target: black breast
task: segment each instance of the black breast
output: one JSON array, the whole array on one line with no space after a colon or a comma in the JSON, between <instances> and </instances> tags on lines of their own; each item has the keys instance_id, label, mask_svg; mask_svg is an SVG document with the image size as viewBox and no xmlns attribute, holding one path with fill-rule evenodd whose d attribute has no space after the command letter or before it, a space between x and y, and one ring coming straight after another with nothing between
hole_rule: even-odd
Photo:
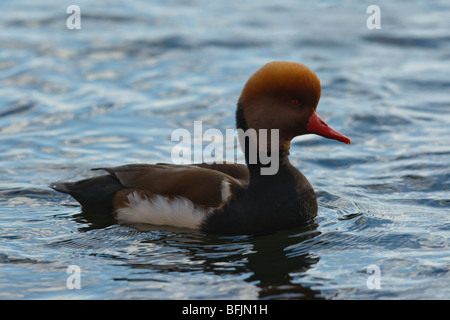
<instances>
[{"instance_id":1,"label":"black breast","mask_svg":"<svg viewBox=\"0 0 450 320\"><path fill-rule=\"evenodd\" d=\"M317 215L317 202L313 188L305 177L288 162L286 157L276 175L251 175L249 187L239 194L227 205L213 213L204 223L202 228L206 231L223 234L262 234L304 225Z\"/></svg>"}]
</instances>

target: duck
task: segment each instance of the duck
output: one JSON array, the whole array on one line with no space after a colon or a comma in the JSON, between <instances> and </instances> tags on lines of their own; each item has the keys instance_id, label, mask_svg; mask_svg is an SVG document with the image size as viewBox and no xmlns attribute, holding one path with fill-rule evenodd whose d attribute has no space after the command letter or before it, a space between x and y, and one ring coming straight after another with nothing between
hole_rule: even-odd
<instances>
[{"instance_id":1,"label":"duck","mask_svg":"<svg viewBox=\"0 0 450 320\"><path fill-rule=\"evenodd\" d=\"M321 85L317 74L304 64L290 61L272 61L259 68L246 82L237 103L236 116L236 127L240 132L255 131L256 139L249 136L240 141L245 158L245 164L231 163L206 163L180 164L161 163L151 164L128 164L115 167L92 168L106 173L74 182L56 182L51 184L50 188L70 195L81 204L83 210L100 214L112 215L118 224L127 225L146 224L194 229L207 233L227 235L250 235L267 234L308 224L317 216L318 206L314 189L308 179L288 161L292 138L310 133L349 144L351 139L328 126L316 112L321 94ZM279 163L276 170L268 174L263 171L269 165L262 159L263 150ZM271 139L259 139L263 129L271 131ZM257 149L257 156L251 155Z\"/></svg>"}]
</instances>

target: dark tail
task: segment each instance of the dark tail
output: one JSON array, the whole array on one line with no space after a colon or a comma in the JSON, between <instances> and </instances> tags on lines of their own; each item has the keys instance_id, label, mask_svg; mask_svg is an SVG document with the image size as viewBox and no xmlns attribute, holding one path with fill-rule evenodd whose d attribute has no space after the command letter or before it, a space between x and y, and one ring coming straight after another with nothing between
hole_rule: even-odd
<instances>
[{"instance_id":1,"label":"dark tail","mask_svg":"<svg viewBox=\"0 0 450 320\"><path fill-rule=\"evenodd\" d=\"M84 210L91 212L95 212L108 214L112 213L113 207L113 199L117 192L125 188L116 178L110 175L101 176L90 178L76 182L58 182L52 183L49 187L57 191L71 195L76 200L82 205Z\"/></svg>"}]
</instances>

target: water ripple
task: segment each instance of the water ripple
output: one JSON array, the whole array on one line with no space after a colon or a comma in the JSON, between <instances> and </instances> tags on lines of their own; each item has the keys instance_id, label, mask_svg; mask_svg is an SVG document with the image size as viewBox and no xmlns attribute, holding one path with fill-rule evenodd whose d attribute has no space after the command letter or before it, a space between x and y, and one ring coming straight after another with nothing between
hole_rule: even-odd
<instances>
[{"instance_id":1,"label":"water ripple","mask_svg":"<svg viewBox=\"0 0 450 320\"><path fill-rule=\"evenodd\" d=\"M65 8L48 1L0 2L0 11L7 13L0 22L0 240L0 298L171 299L439 299L448 297L450 176L448 70L448 2L439 1L382 4L382 30L367 30L365 7L352 1L341 4L329 1L299 6L290 1L248 3L185 1L143 1L103 4L79 0L82 11L82 30L65 29ZM72 180L92 175L91 167L148 162L170 162L171 134L175 128L192 128L194 120L203 120L204 128L233 129L236 102L247 77L268 60L293 60L303 62L316 71L322 82L322 98L317 110L329 125L352 138L350 146L310 135L292 141L291 160L314 185L319 203L319 217L305 227L258 237L223 237L185 230L144 225L120 226L110 217L88 215L68 196L55 193L46 186L56 180ZM66 290L67 265L79 265L83 273L83 291ZM376 264L381 270L382 290L367 289L367 266Z\"/></svg>"}]
</instances>

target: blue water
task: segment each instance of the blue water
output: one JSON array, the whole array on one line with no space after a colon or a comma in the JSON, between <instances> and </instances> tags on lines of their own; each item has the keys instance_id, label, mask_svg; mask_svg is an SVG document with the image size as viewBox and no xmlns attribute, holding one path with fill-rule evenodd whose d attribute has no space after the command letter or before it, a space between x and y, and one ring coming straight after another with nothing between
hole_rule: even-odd
<instances>
[{"instance_id":1,"label":"blue water","mask_svg":"<svg viewBox=\"0 0 450 320\"><path fill-rule=\"evenodd\" d=\"M309 5L294 1L75 1L1 1L0 7L0 299L450 299L450 10L449 1L319 1ZM194 120L202 120L204 128L233 129L235 104L245 81L256 69L271 60L290 60L304 63L316 71L322 83L322 97L317 111L331 126L353 139L350 146L315 136L299 137L292 144L291 161L307 176L317 192L320 213L311 226L255 237L224 237L186 230L149 226L133 228L84 216L78 204L71 197L51 191L46 185L57 180L74 180L93 175L89 168L134 163L171 162L171 133L178 128L192 129ZM81 30L66 29L67 7L73 3L81 8ZM381 29L368 29L366 8L375 3L381 9ZM67 289L68 265L78 265L81 289ZM366 272L372 264L379 269L375 274Z\"/></svg>"}]
</instances>

